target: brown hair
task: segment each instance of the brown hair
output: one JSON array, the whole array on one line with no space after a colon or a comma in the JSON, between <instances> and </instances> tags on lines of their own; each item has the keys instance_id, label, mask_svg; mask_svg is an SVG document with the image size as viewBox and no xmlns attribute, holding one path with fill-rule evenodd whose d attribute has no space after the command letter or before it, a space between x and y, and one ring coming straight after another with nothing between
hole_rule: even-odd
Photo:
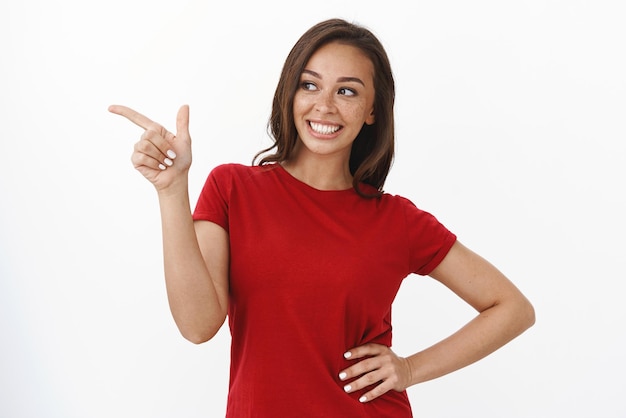
<instances>
[{"instance_id":1,"label":"brown hair","mask_svg":"<svg viewBox=\"0 0 626 418\"><path fill-rule=\"evenodd\" d=\"M294 122L293 105L301 74L310 58L318 48L332 42L338 42L358 48L370 59L374 67L374 87L375 91L374 106L375 123L371 125L364 125L353 143L349 163L350 171L353 177L353 187L362 197L377 197L381 195L383 186L391 166L394 154L394 121L393 108L395 97L395 85L388 57L380 41L366 28L338 19L330 19L317 24L304 33L291 50L284 64L274 97L271 115L268 124L268 129L273 139L274 144L256 154L253 161L259 160L257 165L287 161L292 154L298 136ZM374 193L365 193L360 187L360 182L374 187L378 191ZM275 152L260 159L259 156L275 148Z\"/></svg>"}]
</instances>

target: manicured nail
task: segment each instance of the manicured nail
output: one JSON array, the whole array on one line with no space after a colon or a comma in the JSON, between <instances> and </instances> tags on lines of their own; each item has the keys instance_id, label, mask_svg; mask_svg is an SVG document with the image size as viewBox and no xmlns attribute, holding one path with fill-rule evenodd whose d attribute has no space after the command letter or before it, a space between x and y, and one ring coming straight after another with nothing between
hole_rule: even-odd
<instances>
[{"instance_id":1,"label":"manicured nail","mask_svg":"<svg viewBox=\"0 0 626 418\"><path fill-rule=\"evenodd\" d=\"M353 355L352 354L351 352L348 352L344 353L344 358L348 359L349 358Z\"/></svg>"},{"instance_id":2,"label":"manicured nail","mask_svg":"<svg viewBox=\"0 0 626 418\"><path fill-rule=\"evenodd\" d=\"M169 158L174 159L176 158L176 154L173 150L169 150L165 153L167 154Z\"/></svg>"},{"instance_id":3,"label":"manicured nail","mask_svg":"<svg viewBox=\"0 0 626 418\"><path fill-rule=\"evenodd\" d=\"M165 170L166 168L167 167L162 164L159 164L159 168L162 170Z\"/></svg>"},{"instance_id":4,"label":"manicured nail","mask_svg":"<svg viewBox=\"0 0 626 418\"><path fill-rule=\"evenodd\" d=\"M367 401L367 400L366 396L362 396L359 400L359 402L361 402L362 403Z\"/></svg>"},{"instance_id":5,"label":"manicured nail","mask_svg":"<svg viewBox=\"0 0 626 418\"><path fill-rule=\"evenodd\" d=\"M168 158L167 157L164 161L165 164L169 166L172 166L173 165L173 161Z\"/></svg>"},{"instance_id":6,"label":"manicured nail","mask_svg":"<svg viewBox=\"0 0 626 418\"><path fill-rule=\"evenodd\" d=\"M351 388L352 389L350 385L346 385L345 387L344 385L344 391L346 392L350 392Z\"/></svg>"},{"instance_id":7,"label":"manicured nail","mask_svg":"<svg viewBox=\"0 0 626 418\"><path fill-rule=\"evenodd\" d=\"M347 376L347 373L343 372L342 371L339 375L340 380L345 380Z\"/></svg>"}]
</instances>

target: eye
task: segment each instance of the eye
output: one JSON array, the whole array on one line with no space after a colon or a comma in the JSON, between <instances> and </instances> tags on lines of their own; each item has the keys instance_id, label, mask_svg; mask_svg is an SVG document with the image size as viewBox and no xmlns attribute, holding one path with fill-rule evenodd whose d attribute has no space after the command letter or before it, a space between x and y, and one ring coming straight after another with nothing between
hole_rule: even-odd
<instances>
[{"instance_id":1,"label":"eye","mask_svg":"<svg viewBox=\"0 0 626 418\"><path fill-rule=\"evenodd\" d=\"M352 96L356 96L357 94L355 90L349 88L343 87L338 89L338 93L339 95Z\"/></svg>"},{"instance_id":2,"label":"eye","mask_svg":"<svg viewBox=\"0 0 626 418\"><path fill-rule=\"evenodd\" d=\"M303 90L309 91L313 91L317 89L317 87L313 82L307 81L305 81L300 83L300 85Z\"/></svg>"}]
</instances>

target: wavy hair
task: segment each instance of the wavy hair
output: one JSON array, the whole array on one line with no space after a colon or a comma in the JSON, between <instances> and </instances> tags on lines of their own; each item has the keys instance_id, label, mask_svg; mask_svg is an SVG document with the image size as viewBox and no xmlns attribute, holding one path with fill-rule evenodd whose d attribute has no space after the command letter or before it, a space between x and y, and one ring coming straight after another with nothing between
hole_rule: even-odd
<instances>
[{"instance_id":1,"label":"wavy hair","mask_svg":"<svg viewBox=\"0 0 626 418\"><path fill-rule=\"evenodd\" d=\"M261 165L286 161L291 157L298 137L294 121L293 105L301 74L310 58L320 47L332 42L337 42L358 48L370 59L374 67L374 87L375 91L374 106L375 121L373 125L364 124L352 145L349 164L350 172L353 177L353 187L359 195L369 198L378 197L383 193L383 186L392 164L394 155L394 116L395 84L388 57L383 46L373 33L364 27L339 19L330 19L317 24L304 33L293 47L285 61L273 100L272 110L268 125L268 130L274 142L271 146L256 154L252 162ZM362 191L361 184L368 184L377 190L373 193ZM263 155L273 150L272 154Z\"/></svg>"}]
</instances>

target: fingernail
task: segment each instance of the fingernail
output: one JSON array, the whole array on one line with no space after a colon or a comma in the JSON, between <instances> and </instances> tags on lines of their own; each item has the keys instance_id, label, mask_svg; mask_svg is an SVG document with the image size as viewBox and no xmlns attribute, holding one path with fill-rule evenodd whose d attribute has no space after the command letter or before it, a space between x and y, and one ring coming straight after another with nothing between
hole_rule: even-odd
<instances>
[{"instance_id":1,"label":"fingernail","mask_svg":"<svg viewBox=\"0 0 626 418\"><path fill-rule=\"evenodd\" d=\"M339 375L340 380L342 380L346 379L347 375L347 373L343 372L342 371Z\"/></svg>"},{"instance_id":2,"label":"fingernail","mask_svg":"<svg viewBox=\"0 0 626 418\"><path fill-rule=\"evenodd\" d=\"M176 158L176 154L173 150L169 150L165 153L167 154L169 158L174 159Z\"/></svg>"},{"instance_id":3,"label":"fingernail","mask_svg":"<svg viewBox=\"0 0 626 418\"><path fill-rule=\"evenodd\" d=\"M164 161L165 164L169 166L172 166L173 165L173 161L168 158L167 157Z\"/></svg>"},{"instance_id":4,"label":"fingernail","mask_svg":"<svg viewBox=\"0 0 626 418\"><path fill-rule=\"evenodd\" d=\"M344 385L344 391L346 392L350 392L351 388L352 389L350 385L346 385L345 387Z\"/></svg>"},{"instance_id":5,"label":"fingernail","mask_svg":"<svg viewBox=\"0 0 626 418\"><path fill-rule=\"evenodd\" d=\"M159 164L159 168L162 170L165 170L166 168L167 167L162 164Z\"/></svg>"},{"instance_id":6,"label":"fingernail","mask_svg":"<svg viewBox=\"0 0 626 418\"><path fill-rule=\"evenodd\" d=\"M351 352L348 352L344 353L344 358L348 359L349 358L353 355L352 354Z\"/></svg>"},{"instance_id":7,"label":"fingernail","mask_svg":"<svg viewBox=\"0 0 626 418\"><path fill-rule=\"evenodd\" d=\"M362 396L359 400L359 402L361 402L362 403L367 401L367 400L366 396Z\"/></svg>"}]
</instances>

